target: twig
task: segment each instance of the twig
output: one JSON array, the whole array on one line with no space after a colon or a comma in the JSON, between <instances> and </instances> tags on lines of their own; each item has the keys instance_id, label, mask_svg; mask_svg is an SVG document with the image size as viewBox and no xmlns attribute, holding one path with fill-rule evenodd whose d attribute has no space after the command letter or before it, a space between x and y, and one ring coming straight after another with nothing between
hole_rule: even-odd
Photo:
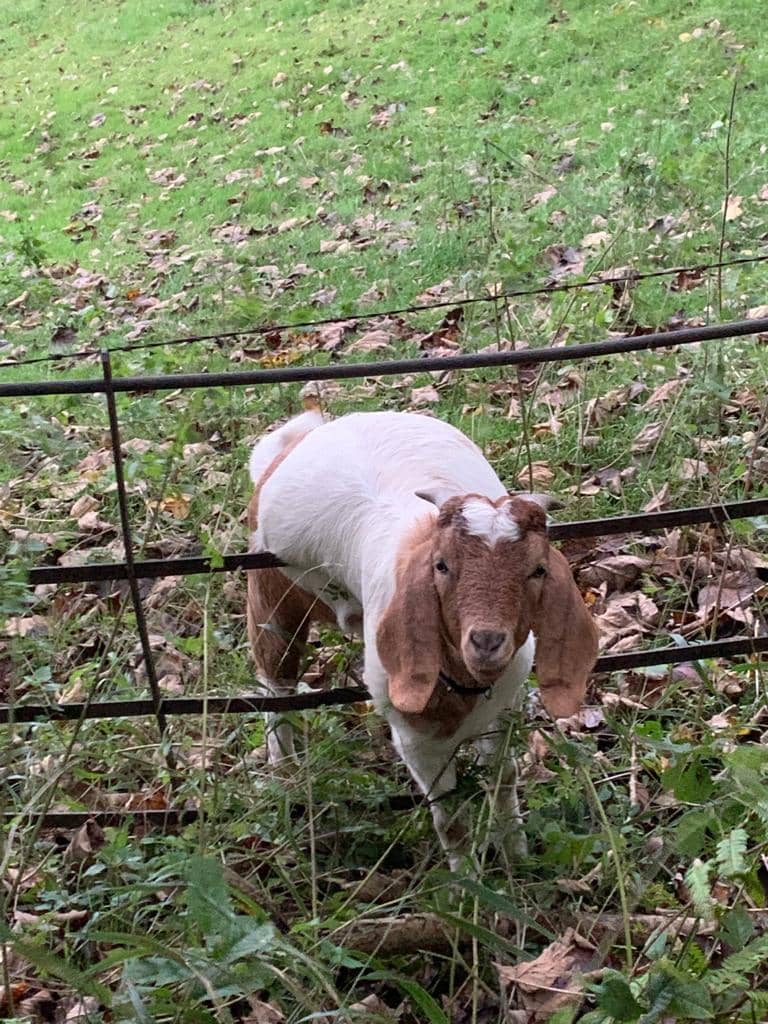
<instances>
[{"instance_id":1,"label":"twig","mask_svg":"<svg viewBox=\"0 0 768 1024\"><path fill-rule=\"evenodd\" d=\"M737 75L735 73L731 94L728 118L724 167L724 196L718 252L717 280L718 300L718 315L722 318L723 304L722 281L722 262L725 245L728 203L730 198L731 182L730 165L734 112L738 81Z\"/></svg>"},{"instance_id":2,"label":"twig","mask_svg":"<svg viewBox=\"0 0 768 1024\"><path fill-rule=\"evenodd\" d=\"M495 230L494 219L493 188L491 165L488 152L489 146L487 138L484 143L486 161L486 171L488 182L488 225L489 237L495 243L499 242Z\"/></svg>"}]
</instances>

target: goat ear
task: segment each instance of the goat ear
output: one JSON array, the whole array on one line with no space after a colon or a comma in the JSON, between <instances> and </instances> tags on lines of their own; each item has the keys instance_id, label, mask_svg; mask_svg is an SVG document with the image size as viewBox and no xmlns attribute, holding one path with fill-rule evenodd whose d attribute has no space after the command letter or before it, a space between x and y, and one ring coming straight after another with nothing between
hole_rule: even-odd
<instances>
[{"instance_id":1,"label":"goat ear","mask_svg":"<svg viewBox=\"0 0 768 1024\"><path fill-rule=\"evenodd\" d=\"M543 705L554 718L571 716L579 710L586 692L587 681L598 655L598 629L574 581L568 562L560 552L551 547L549 554L549 572L544 584L537 616L533 629L536 639L536 671Z\"/></svg>"},{"instance_id":2,"label":"goat ear","mask_svg":"<svg viewBox=\"0 0 768 1024\"><path fill-rule=\"evenodd\" d=\"M431 543L427 541L420 544L404 559L398 561L396 576L396 590L377 627L376 642L379 658L389 677L389 698L395 709L403 713L418 714L424 711L435 688L440 667L440 617L438 599L433 580Z\"/></svg>"}]
</instances>

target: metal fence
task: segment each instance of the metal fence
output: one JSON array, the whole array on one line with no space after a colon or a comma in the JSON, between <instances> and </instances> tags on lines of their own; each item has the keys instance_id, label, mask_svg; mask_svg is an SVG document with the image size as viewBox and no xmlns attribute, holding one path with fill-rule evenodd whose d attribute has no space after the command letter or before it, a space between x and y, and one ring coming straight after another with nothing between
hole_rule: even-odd
<instances>
[{"instance_id":1,"label":"metal fence","mask_svg":"<svg viewBox=\"0 0 768 1024\"><path fill-rule=\"evenodd\" d=\"M413 372L496 368L598 358L617 354L731 339L768 332L768 317L633 336L624 336L598 342L570 346L355 363L213 373L184 373L156 376L113 377L110 350L100 352L102 376L95 378L0 383L0 398L103 394L106 400L125 559L122 563L38 567L28 570L28 584L76 584L120 579L128 582L150 689L150 698L99 702L93 693L81 703L0 705L0 722L12 724L50 720L75 721L154 716L162 735L166 733L168 715L243 714L261 711L304 710L365 700L369 694L358 686L280 697L264 697L259 695L165 698L160 691L138 581L147 578L262 569L282 564L271 553L227 555L214 565L205 557L135 560L122 460L120 427L115 396L120 393L148 393L178 389L227 387L390 376ZM550 538L557 540L666 529L688 524L725 524L729 521L768 514L767 498L602 519L560 523L550 527ZM716 657L728 658L768 651L768 635L660 648L599 657L594 672L607 672ZM72 825L92 814L46 815L47 824ZM154 817L164 821L186 820L181 812L157 812ZM196 341L219 337L215 335L177 340ZM412 307L408 309L436 308L457 303L437 303L432 307ZM81 352L77 356L94 356L94 352Z\"/></svg>"}]
</instances>

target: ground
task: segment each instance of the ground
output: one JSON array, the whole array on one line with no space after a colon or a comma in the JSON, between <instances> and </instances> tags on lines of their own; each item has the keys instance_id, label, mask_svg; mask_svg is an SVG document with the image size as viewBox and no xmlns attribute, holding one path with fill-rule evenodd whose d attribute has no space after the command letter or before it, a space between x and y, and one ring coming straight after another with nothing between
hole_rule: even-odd
<instances>
[{"instance_id":1,"label":"ground","mask_svg":"<svg viewBox=\"0 0 768 1024\"><path fill-rule=\"evenodd\" d=\"M0 379L12 381L100 377L99 348L111 348L115 375L277 367L582 342L767 313L765 241L768 198L763 112L768 72L759 3L502 3L492 0L230 3L18 0L0 26ZM364 704L296 716L304 760L288 778L265 770L259 716L172 719L173 772L152 719L9 727L3 757L5 904L3 1012L14 1019L175 1021L386 1020L444 1022L708 1019L758 1021L767 1014L765 693L759 660L711 661L596 678L582 716L558 727L530 715L510 723L510 740L521 755L528 856L508 865L495 857L480 771L467 758L460 796L473 814L483 873L448 879L424 808L402 808L411 789L380 722ZM244 551L248 447L269 423L318 399L331 415L363 408L417 409L451 420L479 442L508 486L553 491L571 520L765 495L766 355L761 337L676 347L579 363L327 384L317 395L291 384L132 395L118 399L135 544L147 556ZM117 584L27 588L25 567L123 557L103 397L5 399L0 407L0 546L3 552L1 696L16 704L141 696L147 686L127 591ZM758 517L718 530L694 528L564 546L610 651L761 631L766 522ZM236 693L252 689L241 576L150 580L143 589L162 686L170 694ZM204 810L194 823L169 829L38 830L26 815L42 810L166 809L170 805ZM360 650L331 633L308 676L313 685L355 682ZM694 268L644 279L615 280L680 266ZM353 318L301 329L289 325L335 317ZM439 311L390 312L445 301Z\"/></svg>"}]
</instances>

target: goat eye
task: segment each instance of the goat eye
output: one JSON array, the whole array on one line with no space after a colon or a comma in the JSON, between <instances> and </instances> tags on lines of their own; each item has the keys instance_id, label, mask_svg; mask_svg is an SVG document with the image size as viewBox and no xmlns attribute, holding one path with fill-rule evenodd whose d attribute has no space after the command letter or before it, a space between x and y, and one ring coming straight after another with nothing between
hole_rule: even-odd
<instances>
[{"instance_id":1,"label":"goat eye","mask_svg":"<svg viewBox=\"0 0 768 1024\"><path fill-rule=\"evenodd\" d=\"M435 570L442 574L446 574L450 571L444 560L440 559L435 564Z\"/></svg>"},{"instance_id":2,"label":"goat eye","mask_svg":"<svg viewBox=\"0 0 768 1024\"><path fill-rule=\"evenodd\" d=\"M530 578L538 578L543 577L547 575L547 571L545 565L538 565L530 575Z\"/></svg>"}]
</instances>

